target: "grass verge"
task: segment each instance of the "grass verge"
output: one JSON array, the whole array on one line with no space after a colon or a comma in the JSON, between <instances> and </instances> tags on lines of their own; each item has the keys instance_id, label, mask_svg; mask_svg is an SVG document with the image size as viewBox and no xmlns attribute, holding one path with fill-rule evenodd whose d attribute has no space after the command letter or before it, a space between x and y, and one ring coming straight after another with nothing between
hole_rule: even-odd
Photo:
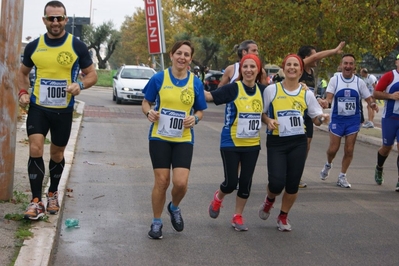
<instances>
[{"instance_id":1,"label":"grass verge","mask_svg":"<svg viewBox=\"0 0 399 266\"><path fill-rule=\"evenodd\" d=\"M115 75L116 71L117 70L107 70L99 69L98 71L97 69L98 80L96 84L95 84L96 86L111 87L113 86L113 76Z\"/></svg>"}]
</instances>

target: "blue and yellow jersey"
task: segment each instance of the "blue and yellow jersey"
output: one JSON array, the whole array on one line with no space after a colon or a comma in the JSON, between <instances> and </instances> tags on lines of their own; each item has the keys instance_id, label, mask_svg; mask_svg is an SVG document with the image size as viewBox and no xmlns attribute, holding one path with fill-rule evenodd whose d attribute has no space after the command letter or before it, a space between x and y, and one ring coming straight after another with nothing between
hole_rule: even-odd
<instances>
[{"instance_id":1,"label":"blue and yellow jersey","mask_svg":"<svg viewBox=\"0 0 399 266\"><path fill-rule=\"evenodd\" d=\"M262 125L261 118L263 107L263 101L261 92L257 85L254 95L249 95L245 90L241 81L237 81L238 91L237 96L234 101L227 103L225 109L225 122L221 134L221 148L234 147L251 147L260 145L260 138L259 131Z\"/></svg>"},{"instance_id":2,"label":"blue and yellow jersey","mask_svg":"<svg viewBox=\"0 0 399 266\"><path fill-rule=\"evenodd\" d=\"M38 43L36 48L31 56L31 59L36 67L36 77L31 96L31 104L47 108L62 109L69 108L73 108L74 102L73 96L69 93L66 92L67 86L73 82L74 82L79 72L79 58L72 45L73 40L73 36L69 34L68 35L65 42L58 46L48 46L43 35L39 38Z\"/></svg>"},{"instance_id":3,"label":"blue and yellow jersey","mask_svg":"<svg viewBox=\"0 0 399 266\"><path fill-rule=\"evenodd\" d=\"M203 86L202 82L197 78L192 73L188 72L187 80L177 82L171 74L169 68L163 71L154 75L143 90L146 100L151 102L155 102L154 110L158 111L160 115L160 119L151 125L149 135L149 140L161 140L173 142L185 142L194 143L194 132L192 128L184 128L183 123L184 118L193 114L194 110L203 110L207 107L204 95Z\"/></svg>"},{"instance_id":4,"label":"blue and yellow jersey","mask_svg":"<svg viewBox=\"0 0 399 266\"><path fill-rule=\"evenodd\" d=\"M307 92L311 93L313 92L300 89L296 95L290 95L285 92L283 88L281 83L276 83L276 94L273 100L271 101L268 112L269 117L278 121L279 125L273 131L267 130L267 134L273 135L277 135L281 137L299 135L305 134L304 116L306 109L307 111L306 94Z\"/></svg>"}]
</instances>

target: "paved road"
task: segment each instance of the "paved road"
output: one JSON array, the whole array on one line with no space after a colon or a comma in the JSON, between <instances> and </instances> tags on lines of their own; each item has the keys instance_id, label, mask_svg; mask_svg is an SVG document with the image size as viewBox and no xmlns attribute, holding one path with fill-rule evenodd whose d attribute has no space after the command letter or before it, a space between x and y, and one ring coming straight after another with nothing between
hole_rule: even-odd
<instances>
[{"instance_id":1,"label":"paved road","mask_svg":"<svg viewBox=\"0 0 399 266\"><path fill-rule=\"evenodd\" d=\"M111 102L110 91L103 89L91 89L79 97L86 102L85 113L76 147L74 161L67 187L73 190L72 197L65 197L62 221L68 218L79 218L80 229L67 229L62 223L58 236L51 265L259 265L399 265L399 255L397 249L399 242L399 193L394 192L396 181L396 156L388 157L385 169L386 182L381 186L375 185L373 177L376 154L376 146L358 143L355 150L355 157L347 175L353 189L338 188L335 184L342 156L342 147L337 157L329 179L320 181L318 174L325 160L325 153L328 143L328 136L325 132L316 130L304 175L309 187L301 190L298 199L289 216L294 230L289 233L278 232L275 222L281 198L279 197L268 221L258 219L257 210L265 195L266 169L265 137L262 132L263 145L254 178L252 192L243 215L250 230L246 232L236 232L230 225L235 200L233 194L227 197L218 220L209 218L207 208L214 192L222 180L223 171L218 147L223 108L210 104L204 120L195 128L196 140L194 156L187 195L181 204L182 213L186 225L183 232L177 233L172 230L169 218L164 211L163 218L164 223L164 240L149 240L147 234L152 216L150 197L153 181L153 176L149 157L147 136L149 124L138 105L117 105ZM170 201L170 189L166 197Z\"/></svg>"}]
</instances>

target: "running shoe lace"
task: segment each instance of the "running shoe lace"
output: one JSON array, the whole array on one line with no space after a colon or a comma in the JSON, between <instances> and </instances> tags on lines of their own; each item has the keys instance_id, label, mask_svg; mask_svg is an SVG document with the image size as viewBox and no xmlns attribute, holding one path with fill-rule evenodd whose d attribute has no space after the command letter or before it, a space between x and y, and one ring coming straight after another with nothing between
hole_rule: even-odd
<instances>
[{"instance_id":1,"label":"running shoe lace","mask_svg":"<svg viewBox=\"0 0 399 266\"><path fill-rule=\"evenodd\" d=\"M28 205L27 210L27 212L36 212L36 208L37 209L39 208L39 204L34 202L32 202Z\"/></svg>"},{"instance_id":2,"label":"running shoe lace","mask_svg":"<svg viewBox=\"0 0 399 266\"><path fill-rule=\"evenodd\" d=\"M176 223L180 224L182 222L181 217L180 210L175 210L177 211L173 211L171 212L173 216L175 221L176 221Z\"/></svg>"},{"instance_id":3,"label":"running shoe lace","mask_svg":"<svg viewBox=\"0 0 399 266\"><path fill-rule=\"evenodd\" d=\"M281 215L280 214L279 219L283 225L287 225L288 224L287 221L287 215Z\"/></svg>"},{"instance_id":4,"label":"running shoe lace","mask_svg":"<svg viewBox=\"0 0 399 266\"><path fill-rule=\"evenodd\" d=\"M222 206L222 201L213 200L212 203L212 207L213 211L218 211Z\"/></svg>"},{"instance_id":5,"label":"running shoe lace","mask_svg":"<svg viewBox=\"0 0 399 266\"><path fill-rule=\"evenodd\" d=\"M243 225L243 220L241 215L238 215L234 216L234 220L233 218L234 223L239 225Z\"/></svg>"},{"instance_id":6,"label":"running shoe lace","mask_svg":"<svg viewBox=\"0 0 399 266\"><path fill-rule=\"evenodd\" d=\"M153 223L152 226L152 231L157 233L158 232L160 231L162 224L163 223Z\"/></svg>"},{"instance_id":7,"label":"running shoe lace","mask_svg":"<svg viewBox=\"0 0 399 266\"><path fill-rule=\"evenodd\" d=\"M57 204L57 194L53 194L53 196L48 198L49 206L51 208L58 207Z\"/></svg>"}]
</instances>

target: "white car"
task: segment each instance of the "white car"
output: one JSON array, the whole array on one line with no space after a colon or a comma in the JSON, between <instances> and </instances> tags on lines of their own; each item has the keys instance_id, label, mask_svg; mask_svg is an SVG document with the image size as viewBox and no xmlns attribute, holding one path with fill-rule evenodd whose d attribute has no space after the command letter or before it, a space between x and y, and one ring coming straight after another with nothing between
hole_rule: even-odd
<instances>
[{"instance_id":1,"label":"white car","mask_svg":"<svg viewBox=\"0 0 399 266\"><path fill-rule=\"evenodd\" d=\"M113 78L113 101L116 101L117 104L121 104L123 102L139 102L141 103L144 98L144 94L142 91L145 86L149 80L156 72L154 69L147 67L143 66L129 65L123 65L117 72Z\"/></svg>"}]
</instances>

